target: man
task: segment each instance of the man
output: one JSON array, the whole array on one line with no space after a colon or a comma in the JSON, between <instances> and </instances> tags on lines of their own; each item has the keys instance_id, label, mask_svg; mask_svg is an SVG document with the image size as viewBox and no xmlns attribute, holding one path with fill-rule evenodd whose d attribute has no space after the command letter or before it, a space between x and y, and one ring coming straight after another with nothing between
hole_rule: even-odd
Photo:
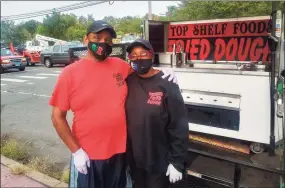
<instances>
[{"instance_id":1,"label":"man","mask_svg":"<svg viewBox=\"0 0 285 188\"><path fill-rule=\"evenodd\" d=\"M57 132L72 153L73 161L75 167L79 173L76 182L78 187L107 188L121 188L125 187L126 181L125 173L124 154L126 150L126 129L125 102L127 94L127 87L125 80L132 71L131 67L124 61L118 58L112 57L108 57L112 51L112 39L116 37L116 33L112 27L107 23L103 21L96 21L88 27L84 41L88 48L88 55L64 69L59 77L50 101L50 105L53 106L52 113L52 120ZM70 129L66 119L66 114L69 109L73 111L74 115L72 131Z\"/></svg>"}]
</instances>

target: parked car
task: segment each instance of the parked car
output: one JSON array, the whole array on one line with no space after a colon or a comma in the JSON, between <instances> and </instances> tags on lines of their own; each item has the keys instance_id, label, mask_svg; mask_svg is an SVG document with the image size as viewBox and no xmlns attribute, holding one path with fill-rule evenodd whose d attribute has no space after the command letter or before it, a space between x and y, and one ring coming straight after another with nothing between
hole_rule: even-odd
<instances>
[{"instance_id":1,"label":"parked car","mask_svg":"<svg viewBox=\"0 0 285 188\"><path fill-rule=\"evenodd\" d=\"M35 64L39 64L40 62L40 52L36 50L27 48L27 46L25 45L18 45L15 49L16 52L20 55L21 55L26 58L27 62L27 66L31 65L34 66ZM11 50L11 47L10 48Z\"/></svg>"},{"instance_id":2,"label":"parked car","mask_svg":"<svg viewBox=\"0 0 285 188\"><path fill-rule=\"evenodd\" d=\"M69 49L72 47L83 46L80 44L57 44L53 46L50 49L42 51L40 57L40 62L49 68L56 64L61 64L68 65L72 63L73 62L71 58L70 57Z\"/></svg>"},{"instance_id":3,"label":"parked car","mask_svg":"<svg viewBox=\"0 0 285 188\"><path fill-rule=\"evenodd\" d=\"M18 69L20 71L24 71L27 64L26 58L25 58L22 56L17 55L13 54L11 50L6 48L1 48L1 53L0 60L1 62L0 71L2 74L5 70L12 69Z\"/></svg>"}]
</instances>

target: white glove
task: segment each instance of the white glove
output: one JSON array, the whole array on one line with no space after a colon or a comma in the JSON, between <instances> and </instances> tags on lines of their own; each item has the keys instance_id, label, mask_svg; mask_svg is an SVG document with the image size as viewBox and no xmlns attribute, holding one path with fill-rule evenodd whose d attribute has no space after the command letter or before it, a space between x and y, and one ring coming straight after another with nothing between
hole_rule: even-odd
<instances>
[{"instance_id":1,"label":"white glove","mask_svg":"<svg viewBox=\"0 0 285 188\"><path fill-rule=\"evenodd\" d=\"M172 183L174 183L182 179L182 173L176 170L174 166L171 164L169 164L166 174L166 176L169 176L169 181Z\"/></svg>"},{"instance_id":2,"label":"white glove","mask_svg":"<svg viewBox=\"0 0 285 188\"><path fill-rule=\"evenodd\" d=\"M87 166L90 167L90 160L86 152L81 148L80 149L76 151L76 152L72 154L74 158L74 164L76 168L79 172L83 174L87 174Z\"/></svg>"},{"instance_id":3,"label":"white glove","mask_svg":"<svg viewBox=\"0 0 285 188\"><path fill-rule=\"evenodd\" d=\"M177 84L177 78L174 72L175 71L171 71L164 69L162 70L160 71L162 71L164 75L161 77L164 79L169 76L168 81L173 81L173 83Z\"/></svg>"}]
</instances>

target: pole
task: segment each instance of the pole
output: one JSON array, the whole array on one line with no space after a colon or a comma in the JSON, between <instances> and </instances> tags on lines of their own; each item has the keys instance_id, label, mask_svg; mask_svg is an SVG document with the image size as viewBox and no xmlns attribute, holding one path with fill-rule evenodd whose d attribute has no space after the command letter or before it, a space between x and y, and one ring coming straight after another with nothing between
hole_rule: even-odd
<instances>
[{"instance_id":1,"label":"pole","mask_svg":"<svg viewBox=\"0 0 285 188\"><path fill-rule=\"evenodd\" d=\"M152 20L152 6L151 1L148 1L148 20Z\"/></svg>"},{"instance_id":2,"label":"pole","mask_svg":"<svg viewBox=\"0 0 285 188\"><path fill-rule=\"evenodd\" d=\"M274 98L275 90L275 60L276 62L275 55L276 57L275 51L272 51L271 54L271 74L270 93L271 108L270 128L270 143L269 152L269 156L275 156L275 102ZM272 4L272 36L275 37L276 31L275 33L276 25L276 1L273 1Z\"/></svg>"},{"instance_id":3,"label":"pole","mask_svg":"<svg viewBox=\"0 0 285 188\"><path fill-rule=\"evenodd\" d=\"M283 161L281 162L283 162L282 166L283 164L283 169L282 169L284 173L285 167L285 115L283 115ZM284 11L282 16L283 22L283 29L284 27L283 36L284 49L283 49L285 52L285 2L283 2L283 11ZM284 88L283 91L283 106L285 103L285 97ZM283 175L283 179L282 183L284 186L285 182L285 172ZM283 73L283 78L284 84L285 86L285 76ZM282 40L282 35L281 37L281 42ZM285 54L284 57L283 59L285 59ZM283 68L285 68L285 65L284 66ZM285 61L283 63L285 64ZM285 70L281 70L284 71L285 71Z\"/></svg>"}]
</instances>

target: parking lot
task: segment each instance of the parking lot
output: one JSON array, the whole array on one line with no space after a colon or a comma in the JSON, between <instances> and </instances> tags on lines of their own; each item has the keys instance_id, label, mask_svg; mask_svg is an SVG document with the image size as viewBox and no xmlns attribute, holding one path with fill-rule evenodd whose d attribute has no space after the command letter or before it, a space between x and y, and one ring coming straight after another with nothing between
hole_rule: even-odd
<instances>
[{"instance_id":1,"label":"parking lot","mask_svg":"<svg viewBox=\"0 0 285 188\"><path fill-rule=\"evenodd\" d=\"M58 76L64 67L47 68L41 65L35 66L28 66L25 71L20 72L20 71L11 69L2 74L1 75L1 134L5 133L12 134L28 142L33 144L36 153L43 156L49 155L57 163L62 166L68 165L69 160L69 152L57 135L50 119L51 109L48 104L49 99ZM67 117L70 123L72 119L72 114L70 112Z\"/></svg>"}]
</instances>

